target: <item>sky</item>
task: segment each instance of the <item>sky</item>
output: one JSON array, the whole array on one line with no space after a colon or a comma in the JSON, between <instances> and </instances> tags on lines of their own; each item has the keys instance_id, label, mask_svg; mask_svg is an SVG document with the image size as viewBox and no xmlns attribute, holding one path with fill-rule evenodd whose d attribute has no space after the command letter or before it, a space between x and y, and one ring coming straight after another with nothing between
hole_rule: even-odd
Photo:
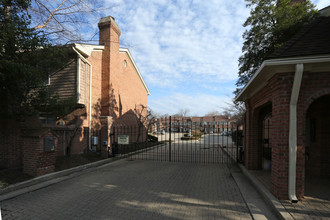
<instances>
[{"instance_id":1,"label":"sky","mask_svg":"<svg viewBox=\"0 0 330 220\"><path fill-rule=\"evenodd\" d=\"M189 109L189 116L201 116L214 111L222 112L234 97L233 92L236 88L235 84L238 77L238 59L241 54L243 40L242 36L244 29L242 25L249 15L250 10L246 6L244 0L236 0L232 1L224 0L105 0L106 4L113 5L108 13L115 18L118 25L121 30L121 47L129 49L151 93L148 97L148 107L159 114L173 114L178 113L180 109ZM318 10L330 5L329 0L312 0Z\"/></svg>"}]
</instances>

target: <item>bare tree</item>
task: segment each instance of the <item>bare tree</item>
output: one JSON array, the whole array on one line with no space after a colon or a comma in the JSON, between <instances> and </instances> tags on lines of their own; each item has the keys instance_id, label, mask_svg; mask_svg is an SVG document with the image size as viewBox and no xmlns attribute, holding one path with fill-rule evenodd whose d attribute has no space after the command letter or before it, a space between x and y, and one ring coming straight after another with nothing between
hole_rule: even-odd
<instances>
[{"instance_id":1,"label":"bare tree","mask_svg":"<svg viewBox=\"0 0 330 220\"><path fill-rule=\"evenodd\" d=\"M80 42L89 41L98 33L95 24L100 17L104 16L102 12L111 7L104 7L102 0L32 0L31 4L28 10L28 12L31 17L32 22L31 24L34 29L40 31L40 34L44 34L47 38L56 43ZM90 30L92 28L96 30L94 32L84 35L83 31ZM89 26L93 24L93 28Z\"/></svg>"},{"instance_id":2,"label":"bare tree","mask_svg":"<svg viewBox=\"0 0 330 220\"><path fill-rule=\"evenodd\" d=\"M179 110L178 113L177 113L172 116L179 117L185 117L189 115L190 110L186 108L184 110L183 108Z\"/></svg>"},{"instance_id":3,"label":"bare tree","mask_svg":"<svg viewBox=\"0 0 330 220\"><path fill-rule=\"evenodd\" d=\"M156 121L158 114L155 113L149 108L148 107L141 104L141 105L135 107L134 111L137 117L138 121L138 133L137 140L139 140L141 135L141 129L142 131L144 127L145 128L147 133L150 129L150 128Z\"/></svg>"},{"instance_id":4,"label":"bare tree","mask_svg":"<svg viewBox=\"0 0 330 220\"><path fill-rule=\"evenodd\" d=\"M220 115L220 112L216 110L212 111L211 111L204 115L207 116L211 116Z\"/></svg>"},{"instance_id":5,"label":"bare tree","mask_svg":"<svg viewBox=\"0 0 330 220\"><path fill-rule=\"evenodd\" d=\"M227 115L233 118L236 118L237 122L236 120L237 125L242 125L243 123L243 118L245 114L246 111L245 106L243 102L235 102L234 100L230 103L226 103L227 105L227 107L224 107L223 110L223 114L226 115Z\"/></svg>"}]
</instances>

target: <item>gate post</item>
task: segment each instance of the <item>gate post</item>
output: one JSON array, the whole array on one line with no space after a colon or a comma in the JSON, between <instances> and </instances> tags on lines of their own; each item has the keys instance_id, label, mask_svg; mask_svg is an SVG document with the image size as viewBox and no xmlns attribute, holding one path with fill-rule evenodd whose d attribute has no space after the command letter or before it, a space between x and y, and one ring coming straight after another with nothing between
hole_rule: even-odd
<instances>
[{"instance_id":1,"label":"gate post","mask_svg":"<svg viewBox=\"0 0 330 220\"><path fill-rule=\"evenodd\" d=\"M169 161L171 161L171 125L172 127L171 122L171 116L169 116Z\"/></svg>"}]
</instances>

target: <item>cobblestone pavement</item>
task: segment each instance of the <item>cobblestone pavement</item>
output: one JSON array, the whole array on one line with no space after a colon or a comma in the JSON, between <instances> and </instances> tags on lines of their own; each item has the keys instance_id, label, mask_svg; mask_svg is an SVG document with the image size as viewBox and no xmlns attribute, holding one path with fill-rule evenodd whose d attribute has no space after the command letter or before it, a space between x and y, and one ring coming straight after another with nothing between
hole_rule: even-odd
<instances>
[{"instance_id":1,"label":"cobblestone pavement","mask_svg":"<svg viewBox=\"0 0 330 220\"><path fill-rule=\"evenodd\" d=\"M218 144L212 144L194 141L195 142L189 142L184 143L172 143L171 148L168 143L163 144L155 146L152 150L147 150L138 154L130 155L129 157L136 160L140 159L144 160L167 161L178 162L197 163L201 164L210 163L221 163L230 164L233 162L232 158L236 158L236 147L231 147L233 146L223 148Z\"/></svg>"},{"instance_id":2,"label":"cobblestone pavement","mask_svg":"<svg viewBox=\"0 0 330 220\"><path fill-rule=\"evenodd\" d=\"M121 160L98 168L91 171L85 171L79 176L20 196L0 203L3 219L124 219L240 219L252 219L251 215L234 180L226 164L197 164L144 161L135 161Z\"/></svg>"}]
</instances>

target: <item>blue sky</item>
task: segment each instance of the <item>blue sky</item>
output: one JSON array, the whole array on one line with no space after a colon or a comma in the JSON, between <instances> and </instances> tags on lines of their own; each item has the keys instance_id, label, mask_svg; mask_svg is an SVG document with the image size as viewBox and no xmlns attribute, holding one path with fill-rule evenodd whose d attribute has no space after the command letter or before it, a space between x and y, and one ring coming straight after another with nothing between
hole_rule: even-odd
<instances>
[{"instance_id":1,"label":"blue sky","mask_svg":"<svg viewBox=\"0 0 330 220\"><path fill-rule=\"evenodd\" d=\"M245 7L245 0L230 1L226 0L104 0L107 4L111 5L115 4L108 13L115 18L122 32L121 37L121 46L129 49L151 93L148 99L148 106L154 111L161 114L175 114L181 109L189 109L191 115L201 116L213 111L221 111L232 100L238 69L238 59L240 55L243 41L242 36L245 29L241 26L249 15L249 9ZM330 4L328 0L312 0L318 9L322 8Z\"/></svg>"}]
</instances>

